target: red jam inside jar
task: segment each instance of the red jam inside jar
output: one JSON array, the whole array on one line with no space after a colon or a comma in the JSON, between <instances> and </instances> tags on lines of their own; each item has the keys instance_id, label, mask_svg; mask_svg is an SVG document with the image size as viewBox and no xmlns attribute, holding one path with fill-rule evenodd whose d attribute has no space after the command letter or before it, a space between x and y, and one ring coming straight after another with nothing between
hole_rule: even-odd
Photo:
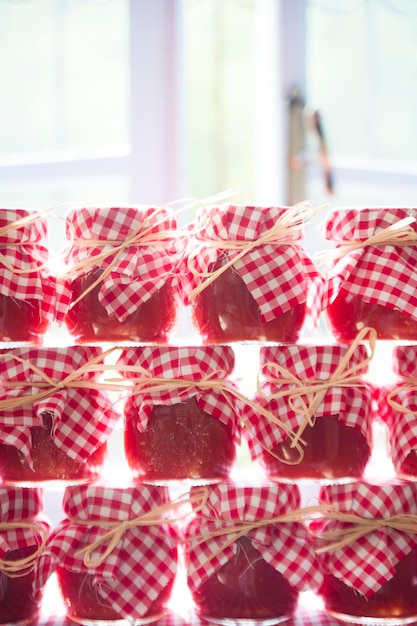
<instances>
[{"instance_id":1,"label":"red jam inside jar","mask_svg":"<svg viewBox=\"0 0 417 626\"><path fill-rule=\"evenodd\" d=\"M50 323L42 314L41 300L31 299L21 300L0 294L0 341L5 342L25 342L37 345L41 344L44 336L50 327Z\"/></svg>"},{"instance_id":2,"label":"red jam inside jar","mask_svg":"<svg viewBox=\"0 0 417 626\"><path fill-rule=\"evenodd\" d=\"M117 341L138 341L160 343L168 342L169 335L176 323L178 314L178 305L176 293L171 280L167 281L159 290L146 301L138 306L135 312L122 321L113 316L109 316L105 308L99 301L98 296L100 289L100 283L82 297L82 295L100 276L103 270L97 268L76 279L71 283L72 301L76 303L68 309L65 319L65 323L71 336L75 338L78 343Z\"/></svg>"},{"instance_id":3,"label":"red jam inside jar","mask_svg":"<svg viewBox=\"0 0 417 626\"><path fill-rule=\"evenodd\" d=\"M380 340L404 340L417 341L417 321L410 316L396 309L364 301L361 297L352 295L342 289L339 294L326 310L326 321L332 334L338 341L347 342L354 340L360 330L365 327L374 328Z\"/></svg>"},{"instance_id":4,"label":"red jam inside jar","mask_svg":"<svg viewBox=\"0 0 417 626\"><path fill-rule=\"evenodd\" d=\"M238 547L236 555L205 581L192 596L202 617L220 623L230 623L230 619L243 620L273 624L288 619L293 613L297 603L298 593L281 574L265 561L254 547L248 537L242 537L237 540Z\"/></svg>"},{"instance_id":5,"label":"red jam inside jar","mask_svg":"<svg viewBox=\"0 0 417 626\"><path fill-rule=\"evenodd\" d=\"M33 470L30 466L21 451L14 446L6 444L0 444L0 474L2 481L6 484L22 485L48 481L91 482L98 478L107 453L107 447L105 443L91 454L85 462L73 460L55 445L51 437L52 419L51 414L43 414L44 426L31 428Z\"/></svg>"},{"instance_id":6,"label":"red jam inside jar","mask_svg":"<svg viewBox=\"0 0 417 626\"><path fill-rule=\"evenodd\" d=\"M195 399L166 406L162 405L154 406L146 427L143 432L138 431L136 418L129 413L126 420L124 437L126 459L136 475L149 482L186 479L204 482L212 482L227 478L235 458L236 452L232 434L227 426L217 418L213 417L199 407Z\"/></svg>"},{"instance_id":7,"label":"red jam inside jar","mask_svg":"<svg viewBox=\"0 0 417 626\"><path fill-rule=\"evenodd\" d=\"M83 572L72 572L60 567L56 570L58 584L67 610L67 614L70 619L81 624L85 623L89 624L98 622L117 623L124 618L111 606L106 604L103 598L100 598L94 585L94 576ZM151 604L147 612L138 620L131 623L145 623L155 621L165 614L167 610L167 604L170 598L174 582L172 578L159 595Z\"/></svg>"},{"instance_id":8,"label":"red jam inside jar","mask_svg":"<svg viewBox=\"0 0 417 626\"><path fill-rule=\"evenodd\" d=\"M335 617L349 622L370 624L371 623L385 623L390 624L413 623L417 620L417 548L400 560L396 567L396 574L368 598L332 575L327 574L320 592L324 600L326 610Z\"/></svg>"},{"instance_id":9,"label":"red jam inside jar","mask_svg":"<svg viewBox=\"0 0 417 626\"><path fill-rule=\"evenodd\" d=\"M205 343L216 343L240 341L271 341L287 343L292 343L298 341L306 316L307 309L305 303L298 304L281 315L266 323L262 321L260 310L255 300L243 280L232 267L217 276L215 280L198 294L192 302L192 316L194 324ZM225 262L220 260L210 268L208 272L213 272L220 268Z\"/></svg>"},{"instance_id":10,"label":"red jam inside jar","mask_svg":"<svg viewBox=\"0 0 417 626\"><path fill-rule=\"evenodd\" d=\"M271 450L272 454L267 451L263 451L263 463L269 477L273 480L295 480L310 479L326 481L344 480L358 478L362 476L371 454L371 448L359 428L351 427L340 423L337 416L318 416L313 427L308 427L303 431L302 438L305 444L301 461L297 448L291 446L291 440L287 438L282 441Z\"/></svg>"},{"instance_id":11,"label":"red jam inside jar","mask_svg":"<svg viewBox=\"0 0 417 626\"><path fill-rule=\"evenodd\" d=\"M4 572L0 572L0 624L21 624L32 623L40 616L42 597L42 592L38 593L35 598L33 592L34 570L26 574L9 576ZM7 563L21 560L31 556L36 550L36 546L28 546L12 550L6 555Z\"/></svg>"}]
</instances>

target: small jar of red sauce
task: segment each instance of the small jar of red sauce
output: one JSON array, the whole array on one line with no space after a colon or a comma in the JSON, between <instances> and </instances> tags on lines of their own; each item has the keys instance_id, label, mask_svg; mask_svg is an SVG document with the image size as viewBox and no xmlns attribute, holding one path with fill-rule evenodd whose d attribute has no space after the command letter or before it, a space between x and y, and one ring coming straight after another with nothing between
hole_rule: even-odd
<instances>
[{"instance_id":1,"label":"small jar of red sauce","mask_svg":"<svg viewBox=\"0 0 417 626\"><path fill-rule=\"evenodd\" d=\"M34 592L35 575L34 570L46 543L51 527L42 514L43 508L43 493L41 489L29 489L0 486L0 495L0 624L26 624L34 622L40 617L43 592L43 586L39 587L38 594Z\"/></svg>"},{"instance_id":2,"label":"small jar of red sauce","mask_svg":"<svg viewBox=\"0 0 417 626\"><path fill-rule=\"evenodd\" d=\"M396 381L379 388L378 414L386 424L388 433L387 441L389 454L396 473L399 477L415 480L417 479L417 345L402 345L394 346L392 356L392 371Z\"/></svg>"},{"instance_id":3,"label":"small jar of red sauce","mask_svg":"<svg viewBox=\"0 0 417 626\"><path fill-rule=\"evenodd\" d=\"M312 215L312 207L306 203L293 207L262 207L227 205L204 207L197 215L186 255L186 264L181 278L184 303L190 306L192 321L204 343L224 343L238 341L261 341L296 342L307 319L315 314L310 304L318 291L322 279L301 244L303 222L309 209Z\"/></svg>"},{"instance_id":4,"label":"small jar of red sauce","mask_svg":"<svg viewBox=\"0 0 417 626\"><path fill-rule=\"evenodd\" d=\"M65 517L52 533L38 567L37 578L39 584L44 584L55 571L69 619L83 625L100 624L143 624L155 621L166 613L177 569L177 538L173 524L168 520L169 502L168 493L165 488L146 485L115 487L97 483L93 485L80 485L69 487L65 490L63 505Z\"/></svg>"},{"instance_id":5,"label":"small jar of red sauce","mask_svg":"<svg viewBox=\"0 0 417 626\"><path fill-rule=\"evenodd\" d=\"M178 298L173 275L178 260L179 248L174 233L176 221L170 209L147 207L84 207L71 210L66 219L66 232L70 245L66 260L68 265L67 277L71 291L71 303L65 317L65 324L77 343L132 341L163 343L167 341L177 321L178 309Z\"/></svg>"},{"instance_id":6,"label":"small jar of red sauce","mask_svg":"<svg viewBox=\"0 0 417 626\"><path fill-rule=\"evenodd\" d=\"M0 210L0 250L1 254L0 313L0 342L21 342L33 344L40 344L55 318L56 304L56 283L49 270L49 254L47 246L47 219L37 212L25 209L4 209Z\"/></svg>"},{"instance_id":7,"label":"small jar of red sauce","mask_svg":"<svg viewBox=\"0 0 417 626\"><path fill-rule=\"evenodd\" d=\"M134 383L124 407L125 423L124 446L127 461L135 476L146 482L163 483L168 481L185 480L200 483L216 482L227 478L236 456L236 445L239 439L239 400L235 395L235 386L230 377L234 367L234 353L230 347L222 346L174 346L154 347L146 346L139 348L128 348L122 354L117 365L119 371Z\"/></svg>"},{"instance_id":8,"label":"small jar of red sauce","mask_svg":"<svg viewBox=\"0 0 417 626\"><path fill-rule=\"evenodd\" d=\"M322 579L306 528L300 522L291 520L291 513L299 509L300 497L297 486L272 484L243 486L228 482L224 482L207 487L195 487L190 491L206 490L205 501L185 529L185 549L187 582L199 615L211 623L222 624L243 623L272 625L290 619L296 607L299 591L314 590L320 586Z\"/></svg>"},{"instance_id":9,"label":"small jar of red sauce","mask_svg":"<svg viewBox=\"0 0 417 626\"><path fill-rule=\"evenodd\" d=\"M417 484L400 480L383 483L358 481L357 483L322 487L320 495L320 504L329 506L329 513L323 513L324 519L311 525L324 576L324 582L319 592L323 599L326 611L336 618L350 623L367 624L398 624L415 623L417 617Z\"/></svg>"},{"instance_id":10,"label":"small jar of red sauce","mask_svg":"<svg viewBox=\"0 0 417 626\"><path fill-rule=\"evenodd\" d=\"M364 379L369 363L368 348L365 344L262 346L260 354L260 383L254 402L245 406L243 418L244 425L243 432L247 438L252 459L260 461L270 479L278 481L315 480L325 483L352 480L362 477L370 457L372 444L372 411L373 389Z\"/></svg>"},{"instance_id":11,"label":"small jar of red sauce","mask_svg":"<svg viewBox=\"0 0 417 626\"><path fill-rule=\"evenodd\" d=\"M47 481L84 482L96 480L100 475L106 454L107 439L116 426L120 416L114 411L109 397L99 386L97 367L103 357L99 347L71 346L59 348L34 347L0 351L0 477L3 483L27 486Z\"/></svg>"},{"instance_id":12,"label":"small jar of red sauce","mask_svg":"<svg viewBox=\"0 0 417 626\"><path fill-rule=\"evenodd\" d=\"M330 256L323 297L322 307L330 330L338 341L351 341L362 327L373 327L380 340L417 340L417 275L415 271L417 260L417 208L345 208L334 210L329 216L325 225L325 238L334 243L335 247Z\"/></svg>"}]
</instances>

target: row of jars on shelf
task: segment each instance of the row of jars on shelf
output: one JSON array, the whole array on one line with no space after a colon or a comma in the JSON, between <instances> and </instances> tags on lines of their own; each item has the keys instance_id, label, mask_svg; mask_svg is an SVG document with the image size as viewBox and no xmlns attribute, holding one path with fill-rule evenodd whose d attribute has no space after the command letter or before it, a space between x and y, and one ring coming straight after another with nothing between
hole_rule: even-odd
<instances>
[{"instance_id":1,"label":"row of jars on shelf","mask_svg":"<svg viewBox=\"0 0 417 626\"><path fill-rule=\"evenodd\" d=\"M325 610L338 619L368 624L373 618L377 623L402 624L417 621L417 484L399 480L388 483L359 482L321 487L317 504L302 508L298 488L294 485L269 483L247 486L228 481L204 487L194 487L180 497L173 498L166 487L134 484L114 487L97 483L67 487L63 499L64 519L52 531L42 515L42 490L0 486L0 548L2 591L0 602L0 623L14 623L35 618L41 609L43 589L55 572L68 617L80 624L117 624L121 620L141 624L158 620L168 609L176 575L183 571L197 614L211 623L228 624L246 620L255 623L273 625L291 617L296 609L299 592L310 590L322 597Z\"/></svg>"},{"instance_id":2,"label":"row of jars on shelf","mask_svg":"<svg viewBox=\"0 0 417 626\"><path fill-rule=\"evenodd\" d=\"M317 480L332 482L360 479L366 471L373 452L373 425L384 422L389 435L388 452L397 475L414 481L417 475L417 345L393 346L392 382L379 386L366 379L373 358L374 332L366 328L353 344L276 345L262 346L257 354L259 361L255 368L258 378L257 390L249 394L234 376L235 352L231 346L136 346L104 350L100 347L75 345L58 348L34 346L0 350L0 478L4 483L24 485L56 480L68 483L98 480L106 466L107 443L111 434L123 424L124 436L124 455L133 476L143 482L160 483L182 480L209 483L226 480L233 471L239 444L243 438L247 441L252 463L260 464L269 479L278 481Z\"/></svg>"},{"instance_id":3,"label":"row of jars on shelf","mask_svg":"<svg viewBox=\"0 0 417 626\"><path fill-rule=\"evenodd\" d=\"M53 323L61 324L76 343L123 341L167 343L178 330L178 316L182 309L190 311L194 329L205 343L228 343L232 341L263 341L295 343L310 322L314 327L323 312L332 335L339 341L353 341L358 329L367 326L375 328L380 339L417 341L416 209L388 208L334 209L325 222L323 238L333 246L322 271L305 251L302 241L305 224L315 217L315 208L308 202L290 207L261 207L234 205L203 206L189 226L179 230L174 210L169 207L78 207L69 211L64 225L69 247L62 253L63 271L52 273L46 236L48 227L47 216L22 209L0 209L1 283L0 340L41 343Z\"/></svg>"}]
</instances>

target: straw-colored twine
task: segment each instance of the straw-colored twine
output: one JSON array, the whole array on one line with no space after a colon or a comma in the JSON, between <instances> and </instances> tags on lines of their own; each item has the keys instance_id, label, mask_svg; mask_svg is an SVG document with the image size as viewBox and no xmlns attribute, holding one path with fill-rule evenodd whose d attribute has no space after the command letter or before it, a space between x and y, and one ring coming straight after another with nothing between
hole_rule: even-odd
<instances>
[{"instance_id":1,"label":"straw-colored twine","mask_svg":"<svg viewBox=\"0 0 417 626\"><path fill-rule=\"evenodd\" d=\"M396 411L401 413L417 415L417 409L412 410L407 406L395 399L398 396L403 393L411 392L416 393L417 391L417 377L401 377L402 379L401 383L389 392L386 399L387 403Z\"/></svg>"},{"instance_id":2,"label":"straw-colored twine","mask_svg":"<svg viewBox=\"0 0 417 626\"><path fill-rule=\"evenodd\" d=\"M325 263L329 261L337 261L352 252L368 247L387 246L404 247L417 245L417 232L410 226L416 222L416 217L409 216L400 220L368 238L362 241L336 241L337 246L333 249L320 252L314 257L321 263Z\"/></svg>"},{"instance_id":3,"label":"straw-colored twine","mask_svg":"<svg viewBox=\"0 0 417 626\"><path fill-rule=\"evenodd\" d=\"M20 559L12 560L5 558L0 559L0 570L10 578L16 578L26 576L32 572L38 558L42 553L45 547L49 532L41 523L18 521L14 522L10 521L8 522L0 522L0 532L7 532L11 530L22 529L31 529L35 538L37 543L37 547L32 554Z\"/></svg>"},{"instance_id":4,"label":"straw-colored twine","mask_svg":"<svg viewBox=\"0 0 417 626\"><path fill-rule=\"evenodd\" d=\"M343 523L350 524L353 526L339 528L326 531L317 535L316 538L317 542L316 553L321 554L335 551L350 545L360 538L370 533L378 531L383 528L391 528L403 533L417 534L417 515L402 513L384 518L366 518L352 514L329 510L323 517L327 520L335 520Z\"/></svg>"},{"instance_id":5,"label":"straw-colored twine","mask_svg":"<svg viewBox=\"0 0 417 626\"><path fill-rule=\"evenodd\" d=\"M201 243L188 255L187 266L190 273L203 281L186 295L190 302L227 270L232 267L249 252L258 247L270 244L277 245L294 246L298 242L287 240L302 231L306 224L315 217L318 211L322 210L324 206L316 207L313 203L305 201L290 207L277 219L272 227L254 240L210 239L206 237L201 237L200 231L195 228L193 234L197 235ZM223 251L230 251L236 254L225 263L215 270L207 272L198 272L194 266L194 260L198 257L202 250L207 248L211 248Z\"/></svg>"},{"instance_id":6,"label":"straw-colored twine","mask_svg":"<svg viewBox=\"0 0 417 626\"><path fill-rule=\"evenodd\" d=\"M317 411L329 390L335 387L342 387L363 386L364 384L361 380L363 376L363 372L372 360L375 350L377 335L374 329L366 327L359 332L333 373L327 380L312 381L299 379L287 369L274 362L265 363L263 366L275 371L280 375L265 377L267 381L275 386L286 387L275 393L269 391L266 395L258 378L258 394L268 400L288 399L288 404L291 410L298 415L305 417L293 437L291 443L291 449L301 442L301 438L307 426L314 427ZM365 341L369 344L370 352L364 360L349 367L349 361L359 345Z\"/></svg>"},{"instance_id":7,"label":"straw-colored twine","mask_svg":"<svg viewBox=\"0 0 417 626\"><path fill-rule=\"evenodd\" d=\"M43 400L64 389L122 390L126 391L126 385L117 385L106 382L101 382L93 379L81 380L82 376L92 373L102 373L115 367L103 363L104 358L118 348L114 347L107 351L98 355L69 374L60 380L53 379L47 375L45 371L38 367L33 363L11 352L0 354L0 359L12 358L19 363L21 363L40 378L40 380L30 380L26 379L21 381L7 380L1 380L1 389L17 389L29 387L39 389L38 393L22 394L16 397L0 399L0 411L11 410L17 408Z\"/></svg>"},{"instance_id":8,"label":"straw-colored twine","mask_svg":"<svg viewBox=\"0 0 417 626\"><path fill-rule=\"evenodd\" d=\"M90 544L79 549L75 553L76 558L83 556L83 563L88 568L96 568L103 563L118 545L127 531L142 527L171 525L181 521L190 515L188 510L184 513L176 514L180 509L191 506L194 513L199 513L205 505L209 492L197 492L193 494L185 494L176 499L159 506L135 518L122 521L114 521L106 519L88 519L70 518L71 523L77 526L93 528L99 527L110 528L107 532ZM94 552L103 545L107 546L103 553L94 558Z\"/></svg>"}]
</instances>

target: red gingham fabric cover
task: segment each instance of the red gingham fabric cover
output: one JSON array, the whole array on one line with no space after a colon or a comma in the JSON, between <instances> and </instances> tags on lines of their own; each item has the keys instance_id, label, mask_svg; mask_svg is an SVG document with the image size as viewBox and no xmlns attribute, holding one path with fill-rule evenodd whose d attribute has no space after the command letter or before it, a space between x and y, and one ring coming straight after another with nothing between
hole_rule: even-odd
<instances>
[{"instance_id":1,"label":"red gingham fabric cover","mask_svg":"<svg viewBox=\"0 0 417 626\"><path fill-rule=\"evenodd\" d=\"M229 546L224 544L237 536L233 532L233 527L241 522L270 519L298 509L300 505L300 495L296 486L283 484L278 485L240 486L226 481L206 488L208 497L202 509L184 530L187 554L187 575L190 588L195 591L237 552L237 544L234 540ZM318 562L303 524L295 522L281 522L263 525L255 529L249 530L247 536L265 561L281 573L296 590L318 589L322 581L322 574L318 567ZM230 524L231 532L221 536L210 537L202 543L193 547L193 537L211 533ZM193 487L191 493L202 488Z\"/></svg>"},{"instance_id":2,"label":"red gingham fabric cover","mask_svg":"<svg viewBox=\"0 0 417 626\"><path fill-rule=\"evenodd\" d=\"M54 444L71 458L77 460L85 460L101 445L106 441L120 419L120 415L113 410L110 400L106 392L101 390L72 388L67 387L54 391L49 397L11 409L0 409L1 442L18 448L32 468L32 455L31 428L43 425L42 414L47 413L52 414L53 420L52 437ZM101 348L84 346L70 346L58 348L15 348L11 350L0 350L0 402L27 395L34 395L43 390L30 383L42 383L46 380L30 367L27 362L43 372L55 382L61 381L102 353ZM79 375L79 381L98 380L98 374L91 372ZM15 357L22 359L27 363L18 362Z\"/></svg>"},{"instance_id":3,"label":"red gingham fabric cover","mask_svg":"<svg viewBox=\"0 0 417 626\"><path fill-rule=\"evenodd\" d=\"M58 314L57 309L68 305L68 300L62 287L51 274L48 266L43 267L49 260L49 252L47 246L47 240L48 226L46 217L34 211L23 209L1 208L0 213L0 264L1 270L0 293L6 296L19 300L26 300L31 299L39 301L41 315L51 323ZM36 217L37 218L20 227L9 229L10 225L21 220ZM1 260L2 256L17 271L11 271Z\"/></svg>"},{"instance_id":4,"label":"red gingham fabric cover","mask_svg":"<svg viewBox=\"0 0 417 626\"><path fill-rule=\"evenodd\" d=\"M100 283L99 300L110 316L115 316L119 321L123 321L162 287L172 275L179 259L180 245L174 235L176 223L172 210L168 208L159 209L151 207L84 207L71 210L66 218L66 228L67 238L74 243L66 258L70 271L72 264L85 261L105 250L104 246L84 245L90 241L106 241L121 244L142 225L141 233L154 241L144 240L128 246L120 253L111 255L100 261L98 266L104 270L114 263L110 272ZM86 273L93 268L90 264L82 273Z\"/></svg>"},{"instance_id":5,"label":"red gingham fabric cover","mask_svg":"<svg viewBox=\"0 0 417 626\"><path fill-rule=\"evenodd\" d=\"M274 394L297 387L296 383L279 383L279 378L289 378L284 374L279 374L273 365L277 364L306 385L328 380L350 348L342 344L266 346L260 349L260 376L261 382L260 391L255 394L255 402L269 411L292 430L296 432L305 419L304 415L296 413L290 406L288 397L274 398ZM362 380L360 384L344 386L330 386L316 412L316 416L338 416L339 421L346 426L359 428L371 446L372 387ZM286 433L266 417L262 415L251 405L245 405L243 409L244 434L247 438L252 458L261 457L264 449L271 449L286 438ZM348 368L359 366L368 357L365 345L358 345L348 362ZM354 373L362 376L366 374L368 368L364 365ZM303 400L308 402L308 398L303 395Z\"/></svg>"},{"instance_id":6,"label":"red gingham fabric cover","mask_svg":"<svg viewBox=\"0 0 417 626\"><path fill-rule=\"evenodd\" d=\"M35 522L38 526L44 528L48 533L51 527L43 514L43 490L39 488L30 489L28 488L17 488L2 486L0 488L0 524L6 524L9 522ZM2 527L0 533L0 559L6 558L9 551L29 546L37 547L41 543L42 537L41 531L34 528L23 527L11 528Z\"/></svg>"},{"instance_id":7,"label":"red gingham fabric cover","mask_svg":"<svg viewBox=\"0 0 417 626\"><path fill-rule=\"evenodd\" d=\"M154 406L159 405L173 405L194 398L201 409L222 422L229 428L234 437L239 438L239 418L241 401L228 391L223 392L216 387L216 380L226 381L229 387L236 390L235 384L228 378L234 367L234 352L229 346L172 346L129 348L123 351L117 364L118 369L126 379L141 378L141 383L150 377L149 386L152 387L156 384L153 378L168 380L183 379L187 381L195 381L195 386L179 388L147 390L145 385L142 392L132 394L125 406L125 414L137 416L137 426L140 431L144 431ZM143 372L129 372L122 370L125 365L143 368ZM213 386L199 387L198 383L206 379L213 382Z\"/></svg>"},{"instance_id":8,"label":"red gingham fabric cover","mask_svg":"<svg viewBox=\"0 0 417 626\"><path fill-rule=\"evenodd\" d=\"M408 245L403 247L390 245L374 246L370 245L350 252L329 266L324 289L322 307L323 311L334 301L342 288L353 296L358 296L366 302L380 305L392 309L396 309L412 317L417 320L417 276L415 269L417 262L417 245ZM341 242L364 241L410 215L417 217L417 209L395 208L349 208L345 209L335 209L329 216L325 224L324 231L325 238L335 243L337 248ZM410 227L417 231L417 226L414 222Z\"/></svg>"},{"instance_id":9,"label":"red gingham fabric cover","mask_svg":"<svg viewBox=\"0 0 417 626\"><path fill-rule=\"evenodd\" d=\"M165 488L146 485L130 485L120 488L96 484L68 487L65 491L63 505L65 517L51 534L44 552L39 559L36 571L36 587L41 588L57 567L94 576L94 584L97 595L106 606L110 606L124 618L141 618L175 576L177 568L177 536L172 524L167 523L130 527L124 531L112 552L96 567L87 568L83 561L84 555L75 556L78 550L91 544L111 530L111 526L94 524L94 520L110 520L122 522L135 519L169 502L168 492ZM105 541L92 555L93 560L104 554L110 542ZM77 524L77 520L91 520L91 525Z\"/></svg>"},{"instance_id":10,"label":"red gingham fabric cover","mask_svg":"<svg viewBox=\"0 0 417 626\"><path fill-rule=\"evenodd\" d=\"M395 346L392 355L392 371L397 378L396 382L380 388L378 403L378 415L388 425L388 449L395 469L398 473L410 452L417 449L417 346L409 345L405 346ZM395 390L392 401L400 404L404 408L404 412L396 409L389 404L388 395Z\"/></svg>"},{"instance_id":11,"label":"red gingham fabric cover","mask_svg":"<svg viewBox=\"0 0 417 626\"><path fill-rule=\"evenodd\" d=\"M314 264L299 242L302 236L300 231L283 237L282 242L262 244L248 250L232 267L239 274L258 305L263 323L267 323L299 304L306 302L312 318L317 298L321 296L322 279ZM205 281L203 277L193 275L189 267L198 273L207 273L211 265L221 258L233 259L239 251L222 249L222 244L231 240L253 242L272 228L278 219L287 211L287 207L265 207L225 205L202 208L196 217L194 234L190 239L185 268L181 272L181 277L184 303L189 304L188 293Z\"/></svg>"},{"instance_id":12,"label":"red gingham fabric cover","mask_svg":"<svg viewBox=\"0 0 417 626\"><path fill-rule=\"evenodd\" d=\"M377 530L370 532L343 548L319 556L323 570L331 574L367 597L371 596L395 575L395 566L404 557L417 547L417 534L404 532L384 526ZM340 485L330 485L321 488L319 498L321 504L328 504L340 512L349 513L368 519L377 519L390 517L399 514L408 514L417 515L417 483L396 480L389 482L370 482L360 481L356 483ZM350 523L329 519L315 526L315 532L320 532L343 528L350 528Z\"/></svg>"}]
</instances>

